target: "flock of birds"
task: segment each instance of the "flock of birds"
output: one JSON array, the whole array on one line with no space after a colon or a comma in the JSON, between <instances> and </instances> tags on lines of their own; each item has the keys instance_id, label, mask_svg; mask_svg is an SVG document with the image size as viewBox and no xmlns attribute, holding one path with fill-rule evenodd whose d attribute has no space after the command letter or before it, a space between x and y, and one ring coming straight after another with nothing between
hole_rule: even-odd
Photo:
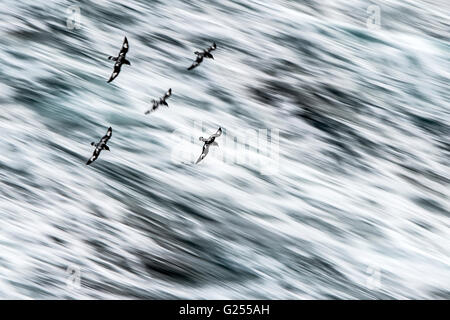
<instances>
[{"instance_id":1,"label":"flock of birds","mask_svg":"<svg viewBox=\"0 0 450 320\"><path fill-rule=\"evenodd\" d=\"M126 55L129 49L129 44L127 38L125 37L120 51L117 57L109 56L109 60L115 61L113 71L107 83L112 82L120 73L122 65L131 65L130 61L126 59ZM110 151L110 150L107 144L112 135L112 127L109 127L106 134L102 137L98 143L91 142L91 145L96 147L93 154L86 164L89 165L98 158L102 150ZM196 163L196 164L205 158L208 153L210 146L218 146L217 142L214 140L222 134L222 130L220 126L216 133L212 134L209 138L200 137L199 140L204 142L202 152ZM215 41L212 46L202 51L195 51L196 58L192 65L186 69L191 70L200 65L204 58L215 59L211 53L211 52L217 48ZM158 100L153 99L151 108L145 112L146 115L157 110L161 104L168 107L168 103L165 101L172 95L172 89L170 88L163 97Z\"/></svg>"}]
</instances>

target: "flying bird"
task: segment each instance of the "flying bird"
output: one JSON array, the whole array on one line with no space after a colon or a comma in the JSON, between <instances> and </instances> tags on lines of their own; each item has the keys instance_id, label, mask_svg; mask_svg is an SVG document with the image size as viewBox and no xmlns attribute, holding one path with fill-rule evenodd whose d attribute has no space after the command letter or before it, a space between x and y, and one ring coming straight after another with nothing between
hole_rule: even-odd
<instances>
[{"instance_id":1,"label":"flying bird","mask_svg":"<svg viewBox=\"0 0 450 320\"><path fill-rule=\"evenodd\" d=\"M108 59L114 61L115 61L113 72L107 82L109 83L113 81L118 75L120 73L121 67L123 64L127 65L131 65L129 61L126 58L126 53L128 52L129 46L127 38L125 36L124 41L118 56L117 57L109 56Z\"/></svg>"},{"instance_id":2,"label":"flying bird","mask_svg":"<svg viewBox=\"0 0 450 320\"><path fill-rule=\"evenodd\" d=\"M213 45L206 49L200 52L198 51L193 52L197 55L196 59L193 63L187 70L191 70L197 67L202 62L204 58L207 58L214 59L213 54L212 56L211 51L215 50L217 47L215 42L213 42Z\"/></svg>"},{"instance_id":3,"label":"flying bird","mask_svg":"<svg viewBox=\"0 0 450 320\"><path fill-rule=\"evenodd\" d=\"M167 99L171 96L172 92L172 91L171 87L165 94L162 98L159 99L159 101L154 99L152 101L152 108L146 111L145 114L149 114L151 112L155 111L160 105L164 105L168 107L166 100Z\"/></svg>"},{"instance_id":4,"label":"flying bird","mask_svg":"<svg viewBox=\"0 0 450 320\"><path fill-rule=\"evenodd\" d=\"M92 146L95 146L95 149L91 158L87 161L86 165L89 165L96 160L99 156L101 151L104 150L110 151L109 147L107 145L108 140L111 138L112 132L112 127L109 127L105 136L104 135L98 143L92 142L91 143Z\"/></svg>"},{"instance_id":5,"label":"flying bird","mask_svg":"<svg viewBox=\"0 0 450 320\"><path fill-rule=\"evenodd\" d=\"M215 133L208 138L206 139L202 137L199 137L199 140L204 142L202 153L196 162L197 165L201 160L202 160L205 158L209 151L209 147L212 146L218 146L217 142L214 140L222 134L222 129L220 126L219 128L216 133Z\"/></svg>"}]
</instances>

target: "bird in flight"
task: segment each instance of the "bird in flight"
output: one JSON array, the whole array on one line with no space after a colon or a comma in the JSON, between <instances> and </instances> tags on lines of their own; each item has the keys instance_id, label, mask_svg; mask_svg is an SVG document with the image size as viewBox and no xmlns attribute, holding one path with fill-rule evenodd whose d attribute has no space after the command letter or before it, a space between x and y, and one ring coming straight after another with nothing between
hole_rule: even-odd
<instances>
[{"instance_id":1,"label":"bird in flight","mask_svg":"<svg viewBox=\"0 0 450 320\"><path fill-rule=\"evenodd\" d=\"M163 97L158 100L153 99L152 101L152 105L151 109L147 110L144 114L148 114L156 110L157 110L160 105L164 105L168 107L166 100L167 99L171 96L172 92L172 91L171 87L165 94Z\"/></svg>"},{"instance_id":2,"label":"bird in flight","mask_svg":"<svg viewBox=\"0 0 450 320\"><path fill-rule=\"evenodd\" d=\"M195 62L194 60L193 64L186 70L191 70L197 67L202 62L204 58L207 58L214 59L213 55L210 53L217 48L216 44L217 43L213 42L212 46L200 52L198 51L193 52L197 55Z\"/></svg>"},{"instance_id":3,"label":"bird in flight","mask_svg":"<svg viewBox=\"0 0 450 320\"><path fill-rule=\"evenodd\" d=\"M126 53L128 52L129 46L127 38L125 36L124 41L118 56L117 57L109 56L108 59L114 61L115 61L113 72L107 82L109 83L113 81L118 75L120 72L121 68L123 64L127 65L131 65L129 61L126 58Z\"/></svg>"},{"instance_id":4,"label":"bird in flight","mask_svg":"<svg viewBox=\"0 0 450 320\"><path fill-rule=\"evenodd\" d=\"M92 142L91 143L92 146L95 146L95 149L91 158L87 161L86 165L89 165L96 160L99 156L101 151L104 150L110 151L109 147L107 145L108 140L111 138L112 134L112 127L109 127L105 136L102 137L98 143Z\"/></svg>"},{"instance_id":5,"label":"bird in flight","mask_svg":"<svg viewBox=\"0 0 450 320\"><path fill-rule=\"evenodd\" d=\"M222 134L222 129L220 126L216 133L213 134L208 138L199 137L199 140L204 142L202 153L196 162L197 165L201 160L202 160L205 158L209 151L209 147L212 146L218 146L217 142L214 140Z\"/></svg>"}]
</instances>

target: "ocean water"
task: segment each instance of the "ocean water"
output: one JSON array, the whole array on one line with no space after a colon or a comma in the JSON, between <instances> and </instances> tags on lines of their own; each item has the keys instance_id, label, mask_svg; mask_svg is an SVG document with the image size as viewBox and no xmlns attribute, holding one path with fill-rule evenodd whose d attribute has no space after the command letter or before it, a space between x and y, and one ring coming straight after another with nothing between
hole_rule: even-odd
<instances>
[{"instance_id":1,"label":"ocean water","mask_svg":"<svg viewBox=\"0 0 450 320\"><path fill-rule=\"evenodd\" d=\"M142 1L25 1L2 0L0 12L0 299L450 299L450 3L444 0L424 1L309 0L301 1ZM118 53L125 35L131 45L127 57L131 62L111 84L106 83L114 65L107 57ZM90 167L84 164L94 151L89 142L98 140L110 125L114 130L108 147ZM197 137L211 135L220 125L224 132L203 162L193 165L203 146ZM192 71L185 70L195 58L193 51L207 47L215 41L214 61L209 59ZM169 87L174 91L168 106L144 116L153 98L160 98Z\"/></svg>"}]
</instances>

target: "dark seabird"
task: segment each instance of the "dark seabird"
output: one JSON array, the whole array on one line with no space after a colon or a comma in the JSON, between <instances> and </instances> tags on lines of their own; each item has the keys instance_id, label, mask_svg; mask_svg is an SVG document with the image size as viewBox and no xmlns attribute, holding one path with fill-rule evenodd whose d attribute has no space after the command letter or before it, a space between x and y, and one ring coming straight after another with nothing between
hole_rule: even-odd
<instances>
[{"instance_id":1,"label":"dark seabird","mask_svg":"<svg viewBox=\"0 0 450 320\"><path fill-rule=\"evenodd\" d=\"M160 98L159 101L154 99L152 101L152 108L146 111L145 114L149 114L151 112L155 111L160 105L164 105L168 107L166 100L167 99L171 96L172 92L172 91L171 87L165 94L164 97Z\"/></svg>"},{"instance_id":2,"label":"dark seabird","mask_svg":"<svg viewBox=\"0 0 450 320\"><path fill-rule=\"evenodd\" d=\"M217 47L215 42L214 41L213 45L206 49L201 52L196 51L194 52L197 56L196 60L193 63L188 69L189 70L191 70L198 66L203 60L203 58L207 58L214 59L213 55L210 52L216 49Z\"/></svg>"},{"instance_id":3,"label":"dark seabird","mask_svg":"<svg viewBox=\"0 0 450 320\"><path fill-rule=\"evenodd\" d=\"M111 137L112 133L112 127L109 127L105 136L104 135L98 143L92 142L91 141L91 145L96 147L91 158L88 160L86 164L88 165L95 161L99 156L101 151L104 150L110 151L109 147L106 144Z\"/></svg>"},{"instance_id":4,"label":"dark seabird","mask_svg":"<svg viewBox=\"0 0 450 320\"><path fill-rule=\"evenodd\" d=\"M129 61L126 58L126 54L129 48L129 46L127 38L125 36L124 41L122 47L119 53L118 57L109 56L108 59L111 60L115 61L113 72L111 76L107 82L109 83L115 79L118 75L120 72L122 64L131 65Z\"/></svg>"},{"instance_id":5,"label":"dark seabird","mask_svg":"<svg viewBox=\"0 0 450 320\"><path fill-rule=\"evenodd\" d=\"M208 138L206 139L202 137L199 138L199 140L204 142L202 153L196 162L196 164L198 163L205 158L208 153L210 145L211 146L218 146L217 142L215 142L215 138L219 137L222 133L222 130L220 126L219 128L216 133L215 133Z\"/></svg>"}]
</instances>

